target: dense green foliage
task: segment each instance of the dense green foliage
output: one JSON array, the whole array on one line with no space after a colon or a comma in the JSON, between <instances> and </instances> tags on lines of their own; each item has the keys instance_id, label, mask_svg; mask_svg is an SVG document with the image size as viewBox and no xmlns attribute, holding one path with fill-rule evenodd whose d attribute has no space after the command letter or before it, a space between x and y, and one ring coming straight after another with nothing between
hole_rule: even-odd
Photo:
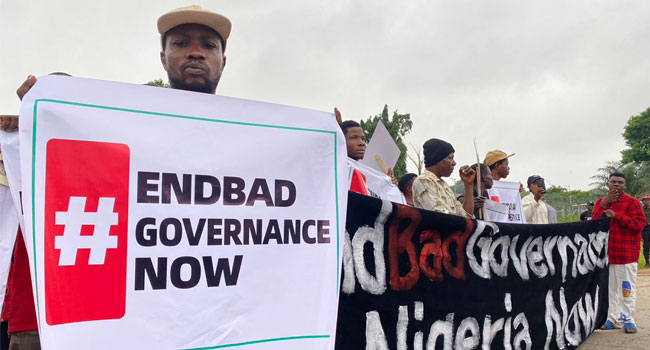
<instances>
[{"instance_id":1,"label":"dense green foliage","mask_svg":"<svg viewBox=\"0 0 650 350\"><path fill-rule=\"evenodd\" d=\"M413 124L411 120L410 114L399 114L396 109L393 113L391 118L389 115L388 106L385 105L381 114L369 117L367 120L359 122L365 134L366 140L370 140L379 120L384 124L398 146L401 152L401 154L393 170L393 175L398 179L402 176L407 173L406 162L407 147L404 142L404 138L411 130Z\"/></svg>"},{"instance_id":2,"label":"dense green foliage","mask_svg":"<svg viewBox=\"0 0 650 350\"><path fill-rule=\"evenodd\" d=\"M633 162L638 163L650 161L650 107L639 115L630 117L624 129L623 136L629 148L622 151L622 162L625 164Z\"/></svg>"}]
</instances>

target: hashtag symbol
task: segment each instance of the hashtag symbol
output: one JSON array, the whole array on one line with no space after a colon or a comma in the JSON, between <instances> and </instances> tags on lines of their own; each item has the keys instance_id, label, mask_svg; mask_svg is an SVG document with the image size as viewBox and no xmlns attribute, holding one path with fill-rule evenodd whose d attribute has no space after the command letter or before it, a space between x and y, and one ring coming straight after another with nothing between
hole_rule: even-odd
<instances>
[{"instance_id":1,"label":"hashtag symbol","mask_svg":"<svg viewBox=\"0 0 650 350\"><path fill-rule=\"evenodd\" d=\"M118 224L118 213L113 212L115 200L115 198L100 197L98 205L97 212L85 212L86 197L70 197L69 200L68 210L64 212L56 212L55 221L57 225L63 225L64 229L63 236L55 236L55 249L60 249L59 266L71 266L75 265L77 252L78 249L90 249L88 265L103 265L107 249L117 248L117 236L109 236L111 226ZM83 225L90 225L94 227L93 236L81 236L81 230Z\"/></svg>"}]
</instances>

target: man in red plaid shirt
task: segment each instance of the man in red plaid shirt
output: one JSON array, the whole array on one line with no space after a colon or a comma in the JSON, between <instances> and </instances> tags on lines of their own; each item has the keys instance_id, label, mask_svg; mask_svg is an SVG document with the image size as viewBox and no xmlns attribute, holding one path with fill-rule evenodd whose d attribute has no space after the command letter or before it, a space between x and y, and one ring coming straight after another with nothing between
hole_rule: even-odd
<instances>
[{"instance_id":1,"label":"man in red plaid shirt","mask_svg":"<svg viewBox=\"0 0 650 350\"><path fill-rule=\"evenodd\" d=\"M624 328L625 333L636 333L637 329L634 320L636 289L637 262L639 257L641 234L646 222L646 218L639 201L635 198L624 193L625 183L625 176L621 173L613 173L609 175L608 186L609 190L606 196L598 200L593 211L592 218L597 219L606 216L610 218L609 243L608 247L609 261L609 303L608 318L602 329Z\"/></svg>"}]
</instances>

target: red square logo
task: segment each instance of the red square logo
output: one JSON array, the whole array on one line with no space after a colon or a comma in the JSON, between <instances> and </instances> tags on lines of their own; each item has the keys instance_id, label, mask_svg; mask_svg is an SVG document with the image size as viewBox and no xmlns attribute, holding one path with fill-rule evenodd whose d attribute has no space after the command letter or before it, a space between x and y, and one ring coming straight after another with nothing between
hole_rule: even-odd
<instances>
[{"instance_id":1,"label":"red square logo","mask_svg":"<svg viewBox=\"0 0 650 350\"><path fill-rule=\"evenodd\" d=\"M45 195L44 260L45 298L46 318L48 325L53 325L77 322L121 318L125 315L128 220L128 199L130 150L126 144L52 139L47 144Z\"/></svg>"}]
</instances>

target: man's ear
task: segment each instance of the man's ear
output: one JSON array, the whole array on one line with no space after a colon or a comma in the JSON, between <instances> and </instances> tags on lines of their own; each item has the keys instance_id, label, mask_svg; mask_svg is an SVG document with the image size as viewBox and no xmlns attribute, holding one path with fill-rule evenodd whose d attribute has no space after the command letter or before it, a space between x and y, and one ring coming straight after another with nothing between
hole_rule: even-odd
<instances>
[{"instance_id":1,"label":"man's ear","mask_svg":"<svg viewBox=\"0 0 650 350\"><path fill-rule=\"evenodd\" d=\"M162 52L161 50L160 55L161 62L165 71L167 71L167 67L165 54L163 50Z\"/></svg>"},{"instance_id":2,"label":"man's ear","mask_svg":"<svg viewBox=\"0 0 650 350\"><path fill-rule=\"evenodd\" d=\"M226 60L227 58L224 54L223 59L222 72L226 65Z\"/></svg>"}]
</instances>

